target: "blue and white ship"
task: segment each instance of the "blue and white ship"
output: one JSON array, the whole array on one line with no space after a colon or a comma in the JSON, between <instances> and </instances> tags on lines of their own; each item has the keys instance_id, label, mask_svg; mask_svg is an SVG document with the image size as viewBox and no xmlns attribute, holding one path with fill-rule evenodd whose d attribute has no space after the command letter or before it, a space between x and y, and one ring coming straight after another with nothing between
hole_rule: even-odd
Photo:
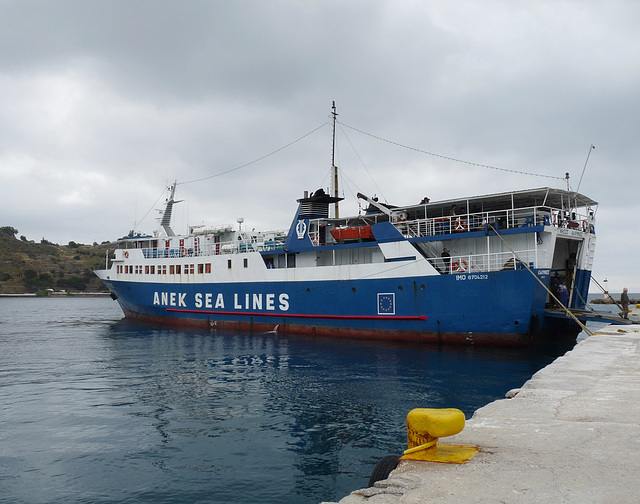
<instances>
[{"instance_id":1,"label":"blue and white ship","mask_svg":"<svg viewBox=\"0 0 640 504\"><path fill-rule=\"evenodd\" d=\"M165 324L178 324L257 332L272 331L336 337L425 342L526 346L545 336L577 335L581 326L568 312L585 308L596 244L595 224L596 202L580 193L547 187L399 206L386 205L363 195L357 195L370 205L366 212L350 217L338 217L334 207L340 199L320 189L297 200L299 206L288 231L255 232L242 229L242 224L213 227L192 227L187 235L177 236L170 225L176 185L172 185L158 230L150 236L133 236L120 241L105 270L95 271L129 318Z\"/></svg>"}]
</instances>

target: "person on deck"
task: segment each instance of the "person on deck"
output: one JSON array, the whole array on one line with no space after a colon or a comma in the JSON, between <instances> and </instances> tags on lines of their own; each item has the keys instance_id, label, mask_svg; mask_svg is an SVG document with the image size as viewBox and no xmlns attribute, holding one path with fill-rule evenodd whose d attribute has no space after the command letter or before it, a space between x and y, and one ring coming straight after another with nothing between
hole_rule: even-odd
<instances>
[{"instance_id":1,"label":"person on deck","mask_svg":"<svg viewBox=\"0 0 640 504\"><path fill-rule=\"evenodd\" d=\"M444 266L444 274L448 274L450 271L450 260L451 262L449 251L448 253L447 248L444 248L441 254Z\"/></svg>"},{"instance_id":2,"label":"person on deck","mask_svg":"<svg viewBox=\"0 0 640 504\"><path fill-rule=\"evenodd\" d=\"M564 281L561 281L559 285L558 286L558 299L561 303L561 307L567 307L568 301L568 291Z\"/></svg>"},{"instance_id":3,"label":"person on deck","mask_svg":"<svg viewBox=\"0 0 640 504\"><path fill-rule=\"evenodd\" d=\"M629 309L628 311L629 304L628 289L625 287L623 290L622 295L621 293L620 303L622 307L622 312L620 316L625 319L628 319L628 315Z\"/></svg>"}]
</instances>

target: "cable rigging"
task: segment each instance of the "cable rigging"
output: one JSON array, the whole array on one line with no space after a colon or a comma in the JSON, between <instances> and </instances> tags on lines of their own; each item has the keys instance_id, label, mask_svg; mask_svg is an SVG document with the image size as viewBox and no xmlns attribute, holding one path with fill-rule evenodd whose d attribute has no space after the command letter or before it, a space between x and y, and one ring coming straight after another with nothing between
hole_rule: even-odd
<instances>
[{"instance_id":1,"label":"cable rigging","mask_svg":"<svg viewBox=\"0 0 640 504\"><path fill-rule=\"evenodd\" d=\"M300 137L277 149L252 161L228 170L208 176L184 182L179 182L178 185L183 185L203 181L230 173L249 166L265 159L291 146L309 136L324 127L329 122L324 122L324 123Z\"/></svg>"},{"instance_id":2,"label":"cable rigging","mask_svg":"<svg viewBox=\"0 0 640 504\"><path fill-rule=\"evenodd\" d=\"M547 175L525 172L509 169L501 168L489 165L467 161L435 153L409 146L366 132L354 127L341 122L339 124L350 129L384 142L407 149L443 159L474 166L507 172L524 175L535 176L561 180L565 179L562 177Z\"/></svg>"}]
</instances>

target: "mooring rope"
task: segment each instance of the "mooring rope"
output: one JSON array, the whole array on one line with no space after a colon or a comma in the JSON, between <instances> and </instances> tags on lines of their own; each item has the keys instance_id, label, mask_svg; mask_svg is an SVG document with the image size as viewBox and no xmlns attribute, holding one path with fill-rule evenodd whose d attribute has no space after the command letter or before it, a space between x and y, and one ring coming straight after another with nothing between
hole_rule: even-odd
<instances>
[{"instance_id":1,"label":"mooring rope","mask_svg":"<svg viewBox=\"0 0 640 504\"><path fill-rule=\"evenodd\" d=\"M549 294L555 302L559 305L564 308L565 313L576 321L579 326L590 336L594 334L566 307L560 301L542 281L531 269L525 262L521 260L517 254L513 249L502 236L497 231L492 224L488 223L488 227L493 230L496 234L509 249L513 253L515 257L532 275L542 286Z\"/></svg>"}]
</instances>

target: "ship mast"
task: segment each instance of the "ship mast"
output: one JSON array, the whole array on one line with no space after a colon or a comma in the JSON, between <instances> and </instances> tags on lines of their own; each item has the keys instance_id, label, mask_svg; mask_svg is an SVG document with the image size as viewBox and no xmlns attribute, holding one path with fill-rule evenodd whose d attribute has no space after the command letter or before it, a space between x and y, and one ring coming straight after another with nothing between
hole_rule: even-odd
<instances>
[{"instance_id":1,"label":"ship mast","mask_svg":"<svg viewBox=\"0 0 640 504\"><path fill-rule=\"evenodd\" d=\"M175 233L171 227L171 222L173 205L182 201L183 200L174 201L174 197L177 184L177 181L174 182L168 189L170 193L165 203L165 207L164 211L160 211L161 216L160 219L160 226L164 231L167 236L176 236Z\"/></svg>"},{"instance_id":2,"label":"ship mast","mask_svg":"<svg viewBox=\"0 0 640 504\"><path fill-rule=\"evenodd\" d=\"M332 157L331 161L332 169L332 192L334 197L337 198L339 197L338 190L338 168L335 164L335 131L337 116L335 101L332 101L332 118L333 122L332 145ZM337 200L334 204L334 217L339 219L339 204Z\"/></svg>"}]
</instances>

